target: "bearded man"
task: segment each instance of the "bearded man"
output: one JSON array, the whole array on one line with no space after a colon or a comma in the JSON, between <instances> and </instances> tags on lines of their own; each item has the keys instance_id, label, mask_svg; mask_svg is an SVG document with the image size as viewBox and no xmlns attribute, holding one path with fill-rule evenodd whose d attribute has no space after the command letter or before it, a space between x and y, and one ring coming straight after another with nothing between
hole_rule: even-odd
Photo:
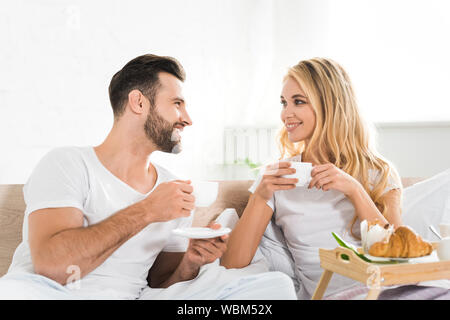
<instances>
[{"instance_id":1,"label":"bearded man","mask_svg":"<svg viewBox=\"0 0 450 320\"><path fill-rule=\"evenodd\" d=\"M186 239L172 234L173 229L191 226L195 199L190 181L179 180L165 168L150 161L151 154L156 151L179 153L181 149L181 131L191 124L182 90L186 72L175 58L146 54L130 61L112 77L109 88L109 95L115 123L103 143L94 147L62 147L52 150L41 159L24 187L25 211L22 242L16 250L9 271L0 281L0 298L77 299L239 299L243 298L268 299L276 292L279 299L296 299L295 292L289 277L279 273L245 274L217 266L221 280L213 279L207 283L196 280L209 274L201 275L200 268L218 260L226 249L227 236L208 239ZM171 290L169 295L164 295L165 290L176 284L183 285L184 290ZM217 228L221 225L211 224L210 228Z\"/></svg>"}]
</instances>

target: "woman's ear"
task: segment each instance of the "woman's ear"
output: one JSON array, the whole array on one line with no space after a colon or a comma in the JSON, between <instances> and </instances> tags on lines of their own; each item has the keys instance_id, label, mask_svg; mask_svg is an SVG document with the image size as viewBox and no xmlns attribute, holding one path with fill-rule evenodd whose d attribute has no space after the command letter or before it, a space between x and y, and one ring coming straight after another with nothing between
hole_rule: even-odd
<instances>
[{"instance_id":1,"label":"woman's ear","mask_svg":"<svg viewBox=\"0 0 450 320\"><path fill-rule=\"evenodd\" d=\"M133 113L140 114L144 113L143 102L143 97L142 93L139 90L135 89L131 91L130 91L128 95L128 105L130 109Z\"/></svg>"}]
</instances>

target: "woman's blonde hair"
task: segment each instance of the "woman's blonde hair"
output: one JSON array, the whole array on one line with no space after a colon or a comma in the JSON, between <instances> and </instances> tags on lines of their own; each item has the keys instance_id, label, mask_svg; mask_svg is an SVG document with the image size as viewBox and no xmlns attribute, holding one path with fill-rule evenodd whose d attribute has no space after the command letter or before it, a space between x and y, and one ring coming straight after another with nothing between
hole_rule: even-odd
<instances>
[{"instance_id":1,"label":"woman's blonde hair","mask_svg":"<svg viewBox=\"0 0 450 320\"><path fill-rule=\"evenodd\" d=\"M303 153L302 159L306 157L315 163L322 164L330 162L359 181L383 215L387 211L387 205L382 197L390 176L397 180L397 184L401 186L398 175L391 164L377 153L370 140L370 128L363 119L358 108L352 84L345 70L337 63L331 59L319 58L308 59L304 60L289 69L285 79L290 77L298 83L306 95L315 113L316 118L315 129L307 144L303 141L293 143L288 138L286 128L283 126L279 133L279 147L281 154L281 159L294 156ZM378 181L372 187L369 183L369 169L378 170ZM354 236L352 229L357 219L356 214L351 223L350 232Z\"/></svg>"}]
</instances>

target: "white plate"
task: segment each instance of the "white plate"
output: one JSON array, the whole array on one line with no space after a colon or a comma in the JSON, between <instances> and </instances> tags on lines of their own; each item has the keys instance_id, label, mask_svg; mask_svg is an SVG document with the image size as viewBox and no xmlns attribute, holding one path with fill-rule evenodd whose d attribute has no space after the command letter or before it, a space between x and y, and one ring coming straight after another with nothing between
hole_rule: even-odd
<instances>
[{"instance_id":1,"label":"white plate","mask_svg":"<svg viewBox=\"0 0 450 320\"><path fill-rule=\"evenodd\" d=\"M436 260L435 256L434 255L434 250L432 253L426 256L419 257L415 258L404 258L384 257L378 257L372 256L368 254L364 254L366 257L373 261L395 261L413 263L431 262Z\"/></svg>"},{"instance_id":2,"label":"white plate","mask_svg":"<svg viewBox=\"0 0 450 320\"><path fill-rule=\"evenodd\" d=\"M231 232L231 228L222 228L215 230L210 228L204 227L189 227L187 228L180 228L172 230L172 231L175 235L196 239L200 239L213 238L222 236Z\"/></svg>"}]
</instances>

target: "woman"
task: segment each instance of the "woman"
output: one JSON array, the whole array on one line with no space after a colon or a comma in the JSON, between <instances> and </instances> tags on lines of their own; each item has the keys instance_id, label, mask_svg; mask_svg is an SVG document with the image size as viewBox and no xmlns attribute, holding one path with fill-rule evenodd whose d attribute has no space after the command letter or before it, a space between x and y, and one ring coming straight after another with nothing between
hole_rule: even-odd
<instances>
[{"instance_id":1,"label":"woman","mask_svg":"<svg viewBox=\"0 0 450 320\"><path fill-rule=\"evenodd\" d=\"M322 274L318 252L318 248L335 248L337 244L330 232L339 233L345 240L360 246L359 223L364 220L372 221L377 220L382 224L390 223L397 227L401 225L401 202L402 190L400 178L393 166L379 155L370 144L369 131L360 114L349 77L342 67L331 59L316 58L302 61L290 69L284 79L281 97L281 119L284 125L279 136L279 142L282 161L268 166L258 177L250 189L252 193L247 206L229 238L227 251L222 258L222 265L229 268L241 268L250 263L261 241L265 239L286 246L285 254L288 259L291 254L295 267L291 276L296 281L298 299L310 299ZM295 187L296 179L281 177L295 172L288 161L312 162L311 181L306 187ZM326 294L337 292L356 283L352 280L334 274Z\"/></svg>"}]
</instances>

